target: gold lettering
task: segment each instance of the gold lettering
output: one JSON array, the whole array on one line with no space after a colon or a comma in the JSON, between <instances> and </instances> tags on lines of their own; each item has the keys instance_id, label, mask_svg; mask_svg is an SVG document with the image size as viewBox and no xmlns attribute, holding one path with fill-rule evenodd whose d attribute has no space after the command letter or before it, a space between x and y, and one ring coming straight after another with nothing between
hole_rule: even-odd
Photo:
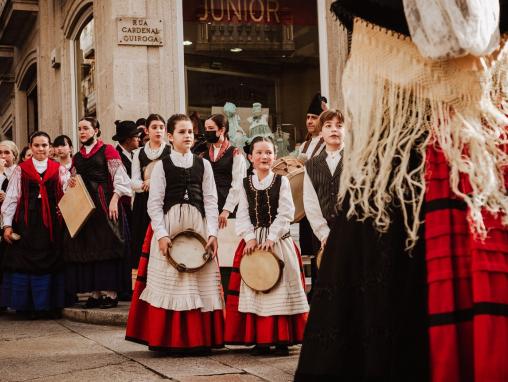
<instances>
[{"instance_id":1,"label":"gold lettering","mask_svg":"<svg viewBox=\"0 0 508 382\"><path fill-rule=\"evenodd\" d=\"M249 10L251 19L255 22L260 22L263 20L264 12L264 4L262 0L252 0L250 1ZM254 8L253 6L256 1L260 6L260 14L257 18L254 13Z\"/></svg>"},{"instance_id":2,"label":"gold lettering","mask_svg":"<svg viewBox=\"0 0 508 382\"><path fill-rule=\"evenodd\" d=\"M227 0L227 12L228 20L231 20L230 14L230 10L232 9L234 13L234 14L237 18L237 21L241 21L242 20L241 7L241 0L237 0L237 2L236 7L234 1L235 0Z\"/></svg>"},{"instance_id":3,"label":"gold lettering","mask_svg":"<svg viewBox=\"0 0 508 382\"><path fill-rule=\"evenodd\" d=\"M278 0L267 0L267 21L268 23L271 21L270 14L271 13L273 12L276 23L280 24L280 21L278 13L279 9L279 4ZM272 9L271 4L275 5L274 6Z\"/></svg>"},{"instance_id":4,"label":"gold lettering","mask_svg":"<svg viewBox=\"0 0 508 382\"><path fill-rule=\"evenodd\" d=\"M204 13L202 16L200 16L198 20L201 21L207 21L208 17L208 0L204 0L202 1L203 5Z\"/></svg>"},{"instance_id":5,"label":"gold lettering","mask_svg":"<svg viewBox=\"0 0 508 382\"><path fill-rule=\"evenodd\" d=\"M210 2L211 14L214 21L222 21L224 17L224 11L223 0L219 0L220 2L220 8L219 6L220 12L220 16L216 16L215 12L216 10L216 8L214 6L214 0L210 0Z\"/></svg>"}]
</instances>

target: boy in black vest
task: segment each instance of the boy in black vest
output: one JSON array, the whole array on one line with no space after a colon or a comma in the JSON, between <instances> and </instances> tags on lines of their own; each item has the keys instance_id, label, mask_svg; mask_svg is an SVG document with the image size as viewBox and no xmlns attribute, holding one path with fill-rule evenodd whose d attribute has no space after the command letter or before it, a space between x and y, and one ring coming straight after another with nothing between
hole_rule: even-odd
<instances>
[{"instance_id":1,"label":"boy in black vest","mask_svg":"<svg viewBox=\"0 0 508 382\"><path fill-rule=\"evenodd\" d=\"M305 163L305 171L303 197L306 216L310 223L313 233L321 243L321 247L325 246L330 230L330 224L336 216L336 212L337 196L339 188L340 177L342 170L341 152L343 145L343 124L344 120L341 112L337 110L329 110L322 113L319 118L319 125L321 128L321 135L326 145L324 150L318 155L312 158Z\"/></svg>"}]
</instances>

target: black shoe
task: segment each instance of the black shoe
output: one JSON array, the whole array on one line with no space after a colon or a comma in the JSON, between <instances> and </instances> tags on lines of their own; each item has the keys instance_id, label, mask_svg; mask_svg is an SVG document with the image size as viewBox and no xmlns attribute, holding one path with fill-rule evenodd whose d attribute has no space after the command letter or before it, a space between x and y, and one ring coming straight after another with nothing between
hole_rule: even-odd
<instances>
[{"instance_id":1,"label":"black shoe","mask_svg":"<svg viewBox=\"0 0 508 382\"><path fill-rule=\"evenodd\" d=\"M289 350L287 345L277 345L274 350L273 354L279 356L289 356Z\"/></svg>"},{"instance_id":2,"label":"black shoe","mask_svg":"<svg viewBox=\"0 0 508 382\"><path fill-rule=\"evenodd\" d=\"M90 297L89 297L85 304L83 306L84 309L92 309L97 308L101 306L101 300L96 298Z\"/></svg>"},{"instance_id":3,"label":"black shoe","mask_svg":"<svg viewBox=\"0 0 508 382\"><path fill-rule=\"evenodd\" d=\"M100 301L100 308L102 309L106 309L113 308L117 307L118 303L118 299L117 298L113 299L109 297L103 297Z\"/></svg>"},{"instance_id":4,"label":"black shoe","mask_svg":"<svg viewBox=\"0 0 508 382\"><path fill-rule=\"evenodd\" d=\"M268 355L270 352L270 348L269 346L257 345L255 347L251 349L251 355L255 356L259 356Z\"/></svg>"}]
</instances>

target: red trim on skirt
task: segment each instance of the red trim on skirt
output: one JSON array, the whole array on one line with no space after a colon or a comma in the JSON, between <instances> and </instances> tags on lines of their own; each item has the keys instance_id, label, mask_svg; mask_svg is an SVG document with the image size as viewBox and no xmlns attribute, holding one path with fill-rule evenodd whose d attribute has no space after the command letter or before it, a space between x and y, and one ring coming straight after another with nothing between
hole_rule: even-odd
<instances>
[{"instance_id":1,"label":"red trim on skirt","mask_svg":"<svg viewBox=\"0 0 508 382\"><path fill-rule=\"evenodd\" d=\"M256 344L267 345L290 345L302 343L304 330L307 320L308 313L297 314L293 315L282 315L262 317L251 313L242 313L238 311L239 295L241 280L239 270L240 262L246 242L242 239L235 253L234 261L229 283L227 300L226 305L226 316L225 343L239 345L252 345ZM300 253L295 244L295 247L299 262L303 285L305 285L305 280L303 272L303 267Z\"/></svg>"},{"instance_id":2,"label":"red trim on skirt","mask_svg":"<svg viewBox=\"0 0 508 382\"><path fill-rule=\"evenodd\" d=\"M468 210L466 204L451 191L448 164L442 152L436 150L432 144L428 147L426 168L425 233L428 291L431 381L466 382L508 381L508 260L508 229L502 226L500 219L484 213L485 223L490 232L484 242L477 240L471 232L468 222ZM462 178L461 189L465 192L471 191L467 179Z\"/></svg>"},{"instance_id":3,"label":"red trim on skirt","mask_svg":"<svg viewBox=\"0 0 508 382\"><path fill-rule=\"evenodd\" d=\"M127 323L126 336L127 340L147 345L150 350L171 350L176 351L197 350L223 347L224 341L223 335L224 321L224 313L221 309L210 312L202 312L198 309L187 311L173 311L155 307L139 298L146 286L146 282L150 244L153 234L151 225L149 225L142 249L142 255L140 259L137 276Z\"/></svg>"}]
</instances>

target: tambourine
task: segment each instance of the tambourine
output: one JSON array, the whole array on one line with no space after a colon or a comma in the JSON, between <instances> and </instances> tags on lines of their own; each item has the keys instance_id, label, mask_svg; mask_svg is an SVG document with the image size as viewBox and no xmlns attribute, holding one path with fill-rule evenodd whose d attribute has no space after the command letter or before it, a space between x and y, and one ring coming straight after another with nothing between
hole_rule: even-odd
<instances>
[{"instance_id":1,"label":"tambourine","mask_svg":"<svg viewBox=\"0 0 508 382\"><path fill-rule=\"evenodd\" d=\"M284 262L277 257L274 253L258 249L251 254L243 256L240 263L240 274L242 279L248 287L258 292L267 293L277 285L281 278L284 265Z\"/></svg>"},{"instance_id":2,"label":"tambourine","mask_svg":"<svg viewBox=\"0 0 508 382\"><path fill-rule=\"evenodd\" d=\"M210 250L205 250L207 242L203 237L193 230L184 230L170 237L172 244L170 251L167 257L169 262L174 268L180 272L192 273L201 270L212 258L214 253Z\"/></svg>"}]
</instances>

